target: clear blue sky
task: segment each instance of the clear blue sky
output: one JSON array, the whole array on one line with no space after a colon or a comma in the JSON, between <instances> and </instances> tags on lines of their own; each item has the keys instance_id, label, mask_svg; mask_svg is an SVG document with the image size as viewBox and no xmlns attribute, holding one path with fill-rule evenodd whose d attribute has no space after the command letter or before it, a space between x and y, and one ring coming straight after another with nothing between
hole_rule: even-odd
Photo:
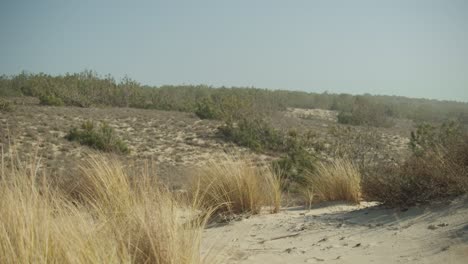
<instances>
[{"instance_id":1,"label":"clear blue sky","mask_svg":"<svg viewBox=\"0 0 468 264\"><path fill-rule=\"evenodd\" d=\"M468 0L369 0L275 1L271 0L153 1L59 1L9 1L1 0L0 5L0 74L16 74L23 70L56 74L92 69L101 74L110 73L118 79L126 74L141 83L151 85L174 84L206 84L216 86L252 86L264 88L299 90L321 92L382 94L468 101Z\"/></svg>"}]
</instances>

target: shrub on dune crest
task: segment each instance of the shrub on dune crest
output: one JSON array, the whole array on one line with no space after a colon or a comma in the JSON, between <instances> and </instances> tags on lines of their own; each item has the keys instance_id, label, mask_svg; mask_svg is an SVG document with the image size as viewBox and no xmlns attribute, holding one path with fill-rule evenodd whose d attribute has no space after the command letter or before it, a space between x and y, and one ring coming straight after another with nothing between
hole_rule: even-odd
<instances>
[{"instance_id":1,"label":"shrub on dune crest","mask_svg":"<svg viewBox=\"0 0 468 264\"><path fill-rule=\"evenodd\" d=\"M439 148L434 150L428 151L421 156L417 155L412 156L400 166L387 166L373 169L363 182L363 190L367 199L378 201L389 206L408 206L420 203L427 203L431 201L443 198L456 196L468 192L468 143L449 150L444 148Z\"/></svg>"},{"instance_id":2,"label":"shrub on dune crest","mask_svg":"<svg viewBox=\"0 0 468 264\"><path fill-rule=\"evenodd\" d=\"M363 182L363 192L367 199L378 201L389 206L408 206L420 203L427 203L434 200L460 195L468 192L468 136L461 125L454 122L447 122L438 127L425 124L418 126L417 131L411 133L410 146L413 153L409 158L400 165L382 166L370 170Z\"/></svg>"},{"instance_id":3,"label":"shrub on dune crest","mask_svg":"<svg viewBox=\"0 0 468 264\"><path fill-rule=\"evenodd\" d=\"M306 174L304 179L305 183L300 189L300 193L302 193L307 203L310 205L313 196L317 197L319 201L346 201L355 203L359 203L361 190L360 188L361 176L357 167L350 161L343 159L338 159L331 162L322 162L317 165L314 172Z\"/></svg>"},{"instance_id":4,"label":"shrub on dune crest","mask_svg":"<svg viewBox=\"0 0 468 264\"><path fill-rule=\"evenodd\" d=\"M257 167L250 164L247 160L225 156L225 157L211 161L198 171L192 183L192 193L200 203L200 207L205 208L216 208L217 213L230 215L242 213L258 214L263 206L270 206L272 212L278 212L281 200L281 182L279 176L269 167Z\"/></svg>"},{"instance_id":5,"label":"shrub on dune crest","mask_svg":"<svg viewBox=\"0 0 468 264\"><path fill-rule=\"evenodd\" d=\"M17 163L10 167L3 164L0 182L0 206L2 210L0 217L0 263L202 263L203 259L200 253L200 239L207 215L200 217L195 213L198 209L182 202L177 199L168 191L145 173L140 173L130 180L128 174L118 161L98 155L90 157L81 166L81 181L77 184L74 197L48 185L46 178L38 179L36 163L32 163L29 169L17 169Z\"/></svg>"}]
</instances>

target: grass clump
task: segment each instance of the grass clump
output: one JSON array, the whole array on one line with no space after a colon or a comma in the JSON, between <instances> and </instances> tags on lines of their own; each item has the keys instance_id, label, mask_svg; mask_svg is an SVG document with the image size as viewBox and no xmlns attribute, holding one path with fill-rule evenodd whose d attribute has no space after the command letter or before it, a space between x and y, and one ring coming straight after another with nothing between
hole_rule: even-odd
<instances>
[{"instance_id":1,"label":"grass clump","mask_svg":"<svg viewBox=\"0 0 468 264\"><path fill-rule=\"evenodd\" d=\"M299 189L304 198L306 203L311 204L313 199L316 198L320 201L345 201L355 203L359 203L361 194L361 175L357 167L351 162L345 159L339 159L329 162L322 162L317 164L314 172L306 174L304 181L306 182Z\"/></svg>"},{"instance_id":2,"label":"grass clump","mask_svg":"<svg viewBox=\"0 0 468 264\"><path fill-rule=\"evenodd\" d=\"M2 166L0 182L0 205L2 209L0 216L0 263L157 263L166 264L180 263L184 264L195 263L202 263L204 259L200 254L200 244L201 234L206 221L206 216L200 217L195 212L199 210L190 206L197 203L182 203L148 174L143 171L131 178L119 161L98 155L90 157L81 164L81 181L75 185L76 196L71 196L49 184L46 176L40 178L38 173L39 167L35 160L27 169L17 164L13 166Z\"/></svg>"},{"instance_id":3,"label":"grass clump","mask_svg":"<svg viewBox=\"0 0 468 264\"><path fill-rule=\"evenodd\" d=\"M198 172L192 183L192 192L197 198L202 208L217 208L216 213L225 216L231 216L244 213L255 214L259 213L263 206L269 206L272 212L278 212L280 207L281 197L281 181L278 175L270 167L258 167L254 166L244 159L225 156L225 157L211 161L207 164Z\"/></svg>"},{"instance_id":4,"label":"grass clump","mask_svg":"<svg viewBox=\"0 0 468 264\"><path fill-rule=\"evenodd\" d=\"M0 112L10 112L14 111L14 107L13 107L12 103L6 100L4 100L0 98Z\"/></svg>"},{"instance_id":5,"label":"grass clump","mask_svg":"<svg viewBox=\"0 0 468 264\"><path fill-rule=\"evenodd\" d=\"M76 128L72 128L66 136L66 139L79 142L80 144L89 146L95 149L107 152L113 152L126 154L131 152L124 141L117 137L112 127L105 123L101 123L100 127L96 127L94 123L90 121L87 121L82 124L80 129Z\"/></svg>"}]
</instances>

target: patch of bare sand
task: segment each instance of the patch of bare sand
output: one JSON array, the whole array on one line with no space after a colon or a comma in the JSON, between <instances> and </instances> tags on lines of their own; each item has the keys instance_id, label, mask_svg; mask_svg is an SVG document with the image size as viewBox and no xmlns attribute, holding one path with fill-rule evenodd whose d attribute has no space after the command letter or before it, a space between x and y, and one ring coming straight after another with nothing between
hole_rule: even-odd
<instances>
[{"instance_id":1,"label":"patch of bare sand","mask_svg":"<svg viewBox=\"0 0 468 264\"><path fill-rule=\"evenodd\" d=\"M429 206L412 207L407 210L386 209L371 203L362 204L358 206L341 204L323 204L309 211L298 208L288 208L275 215L263 214L226 225L207 229L204 235L204 249L218 254L223 263L388 263L466 263L468 256L468 197L463 197L451 202L445 202Z\"/></svg>"},{"instance_id":2,"label":"patch of bare sand","mask_svg":"<svg viewBox=\"0 0 468 264\"><path fill-rule=\"evenodd\" d=\"M287 108L286 115L289 116L307 119L320 119L335 122L337 121L337 117L338 113L337 111L321 109L313 109L293 108Z\"/></svg>"}]
</instances>

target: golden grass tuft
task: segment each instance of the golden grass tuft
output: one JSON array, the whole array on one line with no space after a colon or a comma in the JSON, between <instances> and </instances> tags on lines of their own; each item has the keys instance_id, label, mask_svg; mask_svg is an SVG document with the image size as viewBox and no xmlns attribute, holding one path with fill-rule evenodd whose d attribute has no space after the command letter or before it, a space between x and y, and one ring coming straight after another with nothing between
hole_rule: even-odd
<instances>
[{"instance_id":1,"label":"golden grass tuft","mask_svg":"<svg viewBox=\"0 0 468 264\"><path fill-rule=\"evenodd\" d=\"M306 175L305 179L306 183L302 186L300 191L303 195L310 208L314 196L320 201L346 201L359 204L361 192L361 176L357 167L351 162L345 159L338 159L331 162L322 162L318 164L315 171Z\"/></svg>"},{"instance_id":2,"label":"golden grass tuft","mask_svg":"<svg viewBox=\"0 0 468 264\"><path fill-rule=\"evenodd\" d=\"M200 207L205 208L216 208L216 213L231 215L244 213L255 214L259 213L263 206L268 206L273 214L278 212L281 204L281 180L278 173L269 167L259 167L251 165L248 160L236 157L225 156L218 159L212 160L197 172L192 183L192 193L200 203Z\"/></svg>"},{"instance_id":3,"label":"golden grass tuft","mask_svg":"<svg viewBox=\"0 0 468 264\"><path fill-rule=\"evenodd\" d=\"M0 215L0 263L171 263L202 263L204 259L200 254L201 233L209 213L202 217L197 216L198 209L191 206L197 202L186 204L178 200L144 170L131 179L119 161L99 155L94 155L85 160L80 166L82 179L75 188L78 198L69 195L47 183L47 177L38 177L38 164L35 159L27 169L15 164L2 164L0 184L0 207L3 211Z\"/></svg>"}]
</instances>

